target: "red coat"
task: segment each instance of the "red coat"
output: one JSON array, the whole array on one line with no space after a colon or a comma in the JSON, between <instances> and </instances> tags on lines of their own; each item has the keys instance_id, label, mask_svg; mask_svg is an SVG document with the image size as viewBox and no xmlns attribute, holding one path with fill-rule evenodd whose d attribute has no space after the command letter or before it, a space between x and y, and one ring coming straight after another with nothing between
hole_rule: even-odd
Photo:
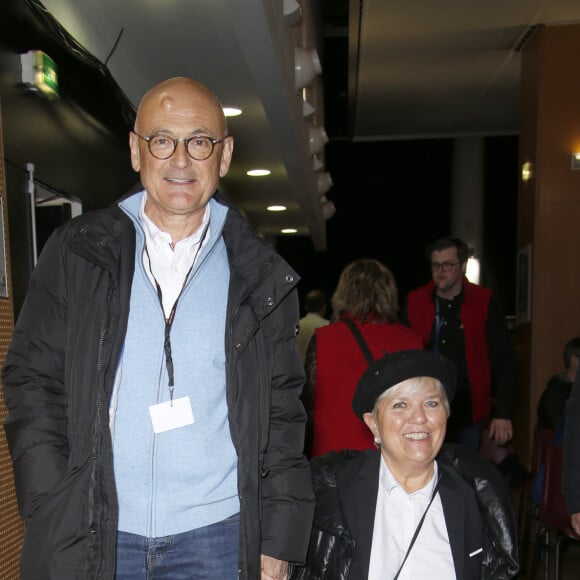
<instances>
[{"instance_id":1,"label":"red coat","mask_svg":"<svg viewBox=\"0 0 580 580\"><path fill-rule=\"evenodd\" d=\"M486 331L489 302L492 294L491 290L471 283L464 279L463 283L464 297L460 310L461 321L464 329L466 366L470 385L472 408L472 418L473 424L488 416L491 410L491 388L492 370ZM414 290L408 295L407 306L407 316L410 327L421 336L424 346L428 343L431 333L435 317L433 294L435 288L433 280L426 285Z\"/></svg>"},{"instance_id":2,"label":"red coat","mask_svg":"<svg viewBox=\"0 0 580 580\"><path fill-rule=\"evenodd\" d=\"M312 455L316 456L333 450L374 448L373 438L368 428L352 411L351 404L356 384L368 366L367 362L359 346L350 329L341 321L315 330L316 344L316 377L314 389L313 421L314 427ZM400 324L389 324L366 322L358 326L374 357L379 358L386 352L422 348L421 339L414 331Z\"/></svg>"}]
</instances>

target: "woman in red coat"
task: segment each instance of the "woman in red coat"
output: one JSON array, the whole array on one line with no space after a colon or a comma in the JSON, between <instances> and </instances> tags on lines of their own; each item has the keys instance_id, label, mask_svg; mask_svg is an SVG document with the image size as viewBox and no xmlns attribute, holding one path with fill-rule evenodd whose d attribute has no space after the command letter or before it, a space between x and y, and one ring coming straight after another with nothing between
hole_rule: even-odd
<instances>
[{"instance_id":1,"label":"woman in red coat","mask_svg":"<svg viewBox=\"0 0 580 580\"><path fill-rule=\"evenodd\" d=\"M361 259L348 264L342 272L335 292L332 298L332 305L338 321L330 325L317 329L308 347L306 362L307 381L303 398L311 423L307 436L312 437L312 442L307 441L306 452L316 456L333 450L374 448L371 433L352 411L351 403L357 382L367 368L369 356L376 359L389 352L413 349L422 349L422 341L415 332L397 322L398 296L394 277L388 268L375 259ZM371 353L365 355L347 321L352 321Z\"/></svg>"}]
</instances>

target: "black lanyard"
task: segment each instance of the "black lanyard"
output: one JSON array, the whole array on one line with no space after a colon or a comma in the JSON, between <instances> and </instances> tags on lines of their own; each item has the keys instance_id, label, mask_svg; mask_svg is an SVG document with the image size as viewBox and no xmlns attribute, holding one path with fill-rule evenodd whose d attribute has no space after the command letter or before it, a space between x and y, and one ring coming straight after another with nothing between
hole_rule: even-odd
<instances>
[{"instance_id":1,"label":"black lanyard","mask_svg":"<svg viewBox=\"0 0 580 580\"><path fill-rule=\"evenodd\" d=\"M165 320L164 341L164 350L166 366L168 377L168 384L170 395L170 403L173 407L174 381L174 366L172 356L172 351L170 335L179 299L181 295L195 264L209 228L209 222L205 228L200 238L198 247L195 254L191 265L185 276L180 292L175 301L172 307L168 317L165 318L165 313L163 303L162 289L155 276L152 269L150 256L145 242L145 250L149 264L149 269L155 283L157 294Z\"/></svg>"},{"instance_id":2,"label":"black lanyard","mask_svg":"<svg viewBox=\"0 0 580 580\"><path fill-rule=\"evenodd\" d=\"M443 317L440 312L440 303L439 298L435 295L435 314L434 337L433 352L439 355L439 343L441 327L443 326L444 322Z\"/></svg>"}]
</instances>

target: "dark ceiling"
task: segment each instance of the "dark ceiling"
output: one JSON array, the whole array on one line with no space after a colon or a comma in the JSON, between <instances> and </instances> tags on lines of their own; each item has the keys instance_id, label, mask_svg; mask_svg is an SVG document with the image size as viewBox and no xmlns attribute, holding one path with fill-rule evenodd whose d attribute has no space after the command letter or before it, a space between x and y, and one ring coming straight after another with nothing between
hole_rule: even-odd
<instances>
[{"instance_id":1,"label":"dark ceiling","mask_svg":"<svg viewBox=\"0 0 580 580\"><path fill-rule=\"evenodd\" d=\"M324 80L325 128L330 140L345 139L349 137L348 102L348 40L349 0L321 0L321 27L322 43L321 58L323 62Z\"/></svg>"},{"instance_id":2,"label":"dark ceiling","mask_svg":"<svg viewBox=\"0 0 580 580\"><path fill-rule=\"evenodd\" d=\"M276 34L263 12L247 13L237 2L213 3L199 20L199 7L187 2L183 4L184 11L164 11L163 16L169 18L165 29L158 28L158 13L145 11L138 0L122 5L131 15L131 27L124 37L115 29L121 49L108 38L97 36L102 28L89 12L94 9L112 27L116 17L124 22L121 7L108 2L95 6L91 1L66 5L48 0L43 4L35 0L5 0L0 28L3 68L2 98L6 158L21 167L32 161L36 165L38 179L56 189L72 192L82 200L86 209L107 204L120 195L120 189L136 178L129 169L116 174L119 162L128 168L127 135L132 125L135 107L143 93L142 89L170 76L183 75L193 76L212 87L226 105L242 105L245 114L229 121L236 141L235 159L221 187L242 210L260 234L273 240L282 227L295 227L300 235L309 235L320 250L325 246L325 226L316 189L316 176L308 149L308 130L303 120L302 99L294 89L294 70L281 67L291 53L289 39L298 33L298 28L289 28L280 20L288 39ZM58 102L44 102L24 93L16 84L19 73L19 54L32 49L44 50L59 64L60 96ZM190 53L180 51L177 61L171 56L172 42L176 41L175 26L182 26L187 19L185 11L192 12L193 19L180 39L183 46L189 43L211 47L212 59L192 59ZM66 142L71 136L64 124L58 132L58 118L67 119L68 129L72 129L74 116L88 128L76 136L76 157L87 154L88 160L71 166ZM119 142L123 150L122 159L111 167L100 163L102 155L93 154L93 147L114 151L117 147L111 140ZM266 166L272 173L267 179L257 180L246 175L246 170ZM71 15L81 29L71 28L83 42L79 42L63 25ZM288 210L279 214L266 211L266 206L283 203ZM167 45L166 53L156 54L157 66L151 56L159 43ZM87 174L104 176L97 190L95 180L87 180ZM85 48L92 34L97 34L92 53ZM33 143L21 130L23 123L34 136ZM258 72L248 68L247 62L255 62L260 59ZM289 54L273 56L272 48L284 49ZM106 144L95 140L93 129L107 140ZM57 163L69 178L55 175ZM264 39L280 46L264 48ZM132 42L139 47L139 55L131 51ZM157 35L155 43L149 43L152 33ZM223 17L231 19L232 31ZM131 10L138 5L141 9L135 13Z\"/></svg>"},{"instance_id":3,"label":"dark ceiling","mask_svg":"<svg viewBox=\"0 0 580 580\"><path fill-rule=\"evenodd\" d=\"M15 2L10 0L3 3L0 27L0 46L4 49L3 56L5 69L14 69L19 64L13 56L32 50L41 50L52 56L59 66L59 87L61 96L72 101L113 132L125 135L132 126L134 117L134 108L120 89L107 67L90 54L59 26L49 14L35 8L36 2L19 1ZM14 88L9 81L2 86L3 92L11 94Z\"/></svg>"},{"instance_id":4,"label":"dark ceiling","mask_svg":"<svg viewBox=\"0 0 580 580\"><path fill-rule=\"evenodd\" d=\"M331 287L343 262L360 252L375 253L400 272L403 286L416 282L405 270L399 246L412 247L415 262L425 238L447 230L451 141L458 136L474 135L486 137L486 154L509 188L503 196L513 208L518 126L519 62L522 48L536 27L576 22L580 16L578 0L489 0L483 4L449 0L445 12L437 0L416 3L405 0L302 0L303 21L290 27L283 25L282 1L268 3L233 0L214 0L202 9L190 0L175 0L170 4L145 4L143 0L62 1L3 0L0 28L3 72L14 68L18 53L32 48L44 49L59 60L62 96L58 104L44 101L1 82L5 148L9 164L21 167L34 160L40 180L81 197L88 209L111 202L136 181L128 161L126 140L136 105L145 87L174 74L190 74L209 85L229 104L243 98L245 114L230 124L236 139L235 163L223 183L224 190L241 207L257 230L296 256L306 273L321 255L336 263L326 277ZM324 98L312 121L324 126L330 140L319 157L335 183L328 193L338 212L326 223L321 219L311 158L305 145L307 120L296 113L303 95L294 91L293 43L317 47L322 63L321 90L307 89L307 97ZM275 169L270 179L258 182L247 179L245 170L267 161ZM292 240L276 235L284 221L296 225L302 237ZM265 206L273 200L286 202L290 211L278 216L266 215ZM200 58L198 44L207 48Z\"/></svg>"}]
</instances>

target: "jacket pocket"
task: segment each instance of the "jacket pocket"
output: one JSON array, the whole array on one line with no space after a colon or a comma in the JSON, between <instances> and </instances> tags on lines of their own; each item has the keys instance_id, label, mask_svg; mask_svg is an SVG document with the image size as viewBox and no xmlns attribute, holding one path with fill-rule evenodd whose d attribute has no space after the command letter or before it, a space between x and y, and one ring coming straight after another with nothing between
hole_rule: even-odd
<instances>
[{"instance_id":1,"label":"jacket pocket","mask_svg":"<svg viewBox=\"0 0 580 580\"><path fill-rule=\"evenodd\" d=\"M83 578L81 571L83 561L86 557L88 543L91 536L88 521L87 488L88 490L90 470L85 466L83 470L68 473L39 506L27 522L22 553L22 580L63 580L61 579L74 580Z\"/></svg>"}]
</instances>

